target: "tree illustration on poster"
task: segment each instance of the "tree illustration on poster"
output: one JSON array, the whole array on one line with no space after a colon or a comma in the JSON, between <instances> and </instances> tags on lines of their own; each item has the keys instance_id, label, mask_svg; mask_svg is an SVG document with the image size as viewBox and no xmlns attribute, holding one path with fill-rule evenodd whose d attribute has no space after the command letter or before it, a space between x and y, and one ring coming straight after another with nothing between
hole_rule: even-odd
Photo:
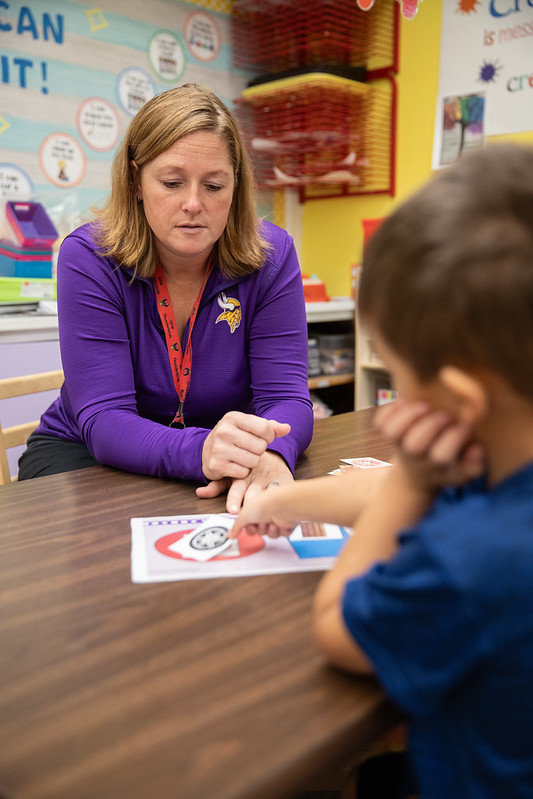
<instances>
[{"instance_id":1,"label":"tree illustration on poster","mask_svg":"<svg viewBox=\"0 0 533 799\"><path fill-rule=\"evenodd\" d=\"M451 163L468 150L481 146L483 142L483 126L485 102L484 94L473 94L469 95L444 98L444 105L441 164L445 165Z\"/></svg>"}]
</instances>

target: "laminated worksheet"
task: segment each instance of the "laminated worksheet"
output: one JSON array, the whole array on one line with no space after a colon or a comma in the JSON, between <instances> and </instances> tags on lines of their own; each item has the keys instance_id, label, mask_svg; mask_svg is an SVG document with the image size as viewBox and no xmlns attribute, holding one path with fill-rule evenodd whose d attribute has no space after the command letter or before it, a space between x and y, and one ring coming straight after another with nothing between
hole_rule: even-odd
<instances>
[{"instance_id":1,"label":"laminated worksheet","mask_svg":"<svg viewBox=\"0 0 533 799\"><path fill-rule=\"evenodd\" d=\"M236 539L230 539L227 534L232 526L234 517L227 513L208 516L182 515L131 519L132 546L131 553L131 580L137 583L259 575L305 571L324 571L330 568L352 531L340 526L311 522L302 522L289 537L273 539L241 532Z\"/></svg>"}]
</instances>

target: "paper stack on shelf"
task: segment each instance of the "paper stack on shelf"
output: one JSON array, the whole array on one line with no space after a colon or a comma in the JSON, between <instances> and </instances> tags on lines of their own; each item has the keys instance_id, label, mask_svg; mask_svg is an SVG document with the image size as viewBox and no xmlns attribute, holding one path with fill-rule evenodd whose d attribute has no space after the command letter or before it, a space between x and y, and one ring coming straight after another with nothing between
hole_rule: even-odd
<instances>
[{"instance_id":1,"label":"paper stack on shelf","mask_svg":"<svg viewBox=\"0 0 533 799\"><path fill-rule=\"evenodd\" d=\"M0 276L0 312L7 309L3 306L9 306L15 309L18 307L23 310L28 310L30 305L36 308L39 302L44 300L53 301L56 299L56 280L51 278L13 277L6 277Z\"/></svg>"}]
</instances>

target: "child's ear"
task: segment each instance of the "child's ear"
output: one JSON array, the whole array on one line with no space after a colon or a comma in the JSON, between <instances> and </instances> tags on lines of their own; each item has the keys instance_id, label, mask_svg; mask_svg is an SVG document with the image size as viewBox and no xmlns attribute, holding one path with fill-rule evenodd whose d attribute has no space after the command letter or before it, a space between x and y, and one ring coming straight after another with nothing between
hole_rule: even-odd
<instances>
[{"instance_id":1,"label":"child's ear","mask_svg":"<svg viewBox=\"0 0 533 799\"><path fill-rule=\"evenodd\" d=\"M485 385L478 377L455 366L444 366L439 371L437 378L452 400L459 420L470 425L474 424L484 417L488 409L489 402Z\"/></svg>"}]
</instances>

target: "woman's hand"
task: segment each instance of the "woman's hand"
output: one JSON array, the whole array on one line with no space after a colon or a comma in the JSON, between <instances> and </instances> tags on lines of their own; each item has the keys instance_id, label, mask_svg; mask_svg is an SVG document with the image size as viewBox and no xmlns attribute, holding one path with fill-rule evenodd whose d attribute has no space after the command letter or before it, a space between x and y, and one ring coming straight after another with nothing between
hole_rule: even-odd
<instances>
[{"instance_id":1,"label":"woman's hand","mask_svg":"<svg viewBox=\"0 0 533 799\"><path fill-rule=\"evenodd\" d=\"M207 437L204 443L202 454L202 469L206 478L211 481L219 481L229 477L238 480L247 478L253 470L257 468L268 446L275 438L283 436L290 432L290 425L233 410L223 416Z\"/></svg>"},{"instance_id":2,"label":"woman's hand","mask_svg":"<svg viewBox=\"0 0 533 799\"><path fill-rule=\"evenodd\" d=\"M227 511L231 513L238 513L244 502L248 502L259 495L267 489L275 490L279 486L293 481L293 476L283 459L276 453L265 450L256 467L250 471L247 477L234 479L225 478L220 480L211 481L208 485L200 487L196 490L197 496L204 498L214 497L228 489L228 494L226 502Z\"/></svg>"},{"instance_id":3,"label":"woman's hand","mask_svg":"<svg viewBox=\"0 0 533 799\"><path fill-rule=\"evenodd\" d=\"M276 453L267 451L267 447L275 438L283 436L290 432L290 425L239 412L228 412L205 439L202 457L202 467L205 475L211 482L197 489L196 494L202 498L210 498L228 490L227 506L228 512L238 513L246 495L253 496L273 484L280 484L294 480L283 458Z\"/></svg>"},{"instance_id":4,"label":"woman's hand","mask_svg":"<svg viewBox=\"0 0 533 799\"><path fill-rule=\"evenodd\" d=\"M397 444L395 462L406 471L412 484L424 490L432 491L447 485L460 485L482 474L484 467L484 452L482 447L472 439L472 431L468 425L459 422L446 412L431 409L426 403L399 400L380 408L375 417L375 424L381 435Z\"/></svg>"},{"instance_id":5,"label":"woman's hand","mask_svg":"<svg viewBox=\"0 0 533 799\"><path fill-rule=\"evenodd\" d=\"M250 473L247 478L234 480L228 492L227 503L227 510L231 513L238 513L242 505L246 506L251 501L264 493L267 488L270 492L276 490L279 486L293 482L293 476L282 457L274 452L266 451L257 466Z\"/></svg>"},{"instance_id":6,"label":"woman's hand","mask_svg":"<svg viewBox=\"0 0 533 799\"><path fill-rule=\"evenodd\" d=\"M290 509L292 486L297 484L288 482L285 486L270 484L266 490L247 496L232 529L228 533L229 538L236 538L243 530L250 535L258 534L276 538L280 536L289 536L294 529L299 523L298 519L294 518L294 513L288 513L283 508L288 495L288 505ZM286 486L290 489L287 495Z\"/></svg>"}]
</instances>

